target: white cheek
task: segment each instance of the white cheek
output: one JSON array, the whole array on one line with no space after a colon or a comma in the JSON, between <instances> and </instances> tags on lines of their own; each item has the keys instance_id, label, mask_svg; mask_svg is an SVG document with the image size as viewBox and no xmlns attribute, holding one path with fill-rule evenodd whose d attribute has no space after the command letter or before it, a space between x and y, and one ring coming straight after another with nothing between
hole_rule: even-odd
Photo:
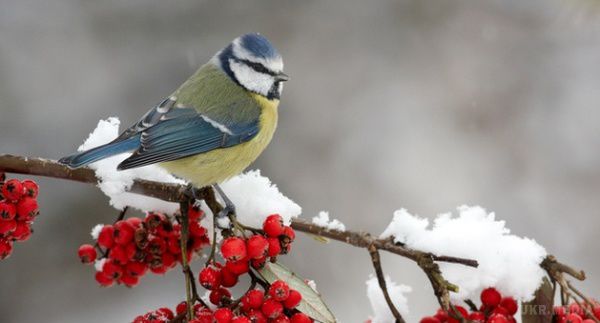
<instances>
[{"instance_id":1,"label":"white cheek","mask_svg":"<svg viewBox=\"0 0 600 323\"><path fill-rule=\"evenodd\" d=\"M232 71L239 82L243 86L249 90L256 92L262 95L267 96L272 85L274 81L272 76L254 71L253 69L244 64L239 63L233 60L230 60L230 66Z\"/></svg>"}]
</instances>

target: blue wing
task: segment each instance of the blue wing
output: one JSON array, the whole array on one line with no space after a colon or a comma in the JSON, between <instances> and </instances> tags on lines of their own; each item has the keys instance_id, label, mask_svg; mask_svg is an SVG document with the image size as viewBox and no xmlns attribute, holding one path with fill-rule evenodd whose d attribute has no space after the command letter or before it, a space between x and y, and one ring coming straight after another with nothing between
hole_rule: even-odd
<instances>
[{"instance_id":1,"label":"blue wing","mask_svg":"<svg viewBox=\"0 0 600 323\"><path fill-rule=\"evenodd\" d=\"M259 132L259 122L257 118L248 122L238 123L233 122L221 123L197 112L194 108L177 108L171 110L164 115L153 125L141 131L139 148L118 166L119 170L133 168L162 162L171 161L221 148L234 146L252 139Z\"/></svg>"},{"instance_id":2,"label":"blue wing","mask_svg":"<svg viewBox=\"0 0 600 323\"><path fill-rule=\"evenodd\" d=\"M259 131L258 113L255 117L247 118L242 122L236 122L229 118L212 119L205 114L201 114L193 108L174 108L175 101L169 98L148 112L136 123L127 129L111 142L93 149L60 159L59 162L74 168L81 167L93 162L121 153L129 151L134 151L132 155L121 163L118 167L119 170L134 168L156 163L174 160L210 151L214 149L230 147L251 140Z\"/></svg>"}]
</instances>

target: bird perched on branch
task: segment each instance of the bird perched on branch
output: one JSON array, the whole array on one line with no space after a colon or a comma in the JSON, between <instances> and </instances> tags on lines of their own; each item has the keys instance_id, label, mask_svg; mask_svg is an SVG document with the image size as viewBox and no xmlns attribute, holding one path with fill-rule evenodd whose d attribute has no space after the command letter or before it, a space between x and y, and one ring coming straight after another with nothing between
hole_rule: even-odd
<instances>
[{"instance_id":1,"label":"bird perched on branch","mask_svg":"<svg viewBox=\"0 0 600 323\"><path fill-rule=\"evenodd\" d=\"M118 169L122 170L156 164L174 175L187 181L197 188L214 185L227 204L225 212L232 212L234 207L216 184L240 173L259 156L271 140L277 124L278 114L277 110L284 83L290 78L283 72L283 58L265 37L256 33L249 33L237 38L201 67L170 96L148 112L136 123L124 131L110 143L60 159L59 162L75 169L117 154L132 152L130 156L118 165Z\"/></svg>"}]
</instances>

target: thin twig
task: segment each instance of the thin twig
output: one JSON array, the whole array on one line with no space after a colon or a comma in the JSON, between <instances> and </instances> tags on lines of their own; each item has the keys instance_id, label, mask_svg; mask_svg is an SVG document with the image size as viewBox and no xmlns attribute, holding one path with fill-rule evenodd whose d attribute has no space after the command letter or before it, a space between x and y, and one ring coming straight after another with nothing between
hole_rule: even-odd
<instances>
[{"instance_id":1,"label":"thin twig","mask_svg":"<svg viewBox=\"0 0 600 323\"><path fill-rule=\"evenodd\" d=\"M193 313L193 307L192 309L194 303L192 294L191 285L195 279L189 275L190 271L187 257L187 247L189 228L188 210L189 204L189 200L185 199L180 203L181 217L181 251L182 263L183 271L185 275L186 289L187 315L188 321L192 320L194 316Z\"/></svg>"},{"instance_id":2,"label":"thin twig","mask_svg":"<svg viewBox=\"0 0 600 323\"><path fill-rule=\"evenodd\" d=\"M369 234L361 232L329 230L300 219L292 219L292 226L295 230L340 241L361 248L366 248L373 243L378 249L390 252L416 261L425 255L436 261L454 263L477 268L478 262L474 260L442 255L435 255L406 247L395 243L390 239L373 239ZM88 168L71 169L52 160L39 158L32 158L5 154L0 156L0 170L6 172L44 176L96 184L99 180L95 175L94 171ZM186 186L143 180L135 180L129 190L130 192L178 203L184 199L186 194ZM209 186L198 190L198 198L204 200L213 212L218 212L223 208L215 198L213 189Z\"/></svg>"},{"instance_id":3,"label":"thin twig","mask_svg":"<svg viewBox=\"0 0 600 323\"><path fill-rule=\"evenodd\" d=\"M372 262L380 288L382 291L387 304L395 319L396 319L396 323L405 323L405 322L400 313L393 303L388 291L386 284L385 277L382 269L380 255L377 248L373 244L368 247Z\"/></svg>"}]
</instances>

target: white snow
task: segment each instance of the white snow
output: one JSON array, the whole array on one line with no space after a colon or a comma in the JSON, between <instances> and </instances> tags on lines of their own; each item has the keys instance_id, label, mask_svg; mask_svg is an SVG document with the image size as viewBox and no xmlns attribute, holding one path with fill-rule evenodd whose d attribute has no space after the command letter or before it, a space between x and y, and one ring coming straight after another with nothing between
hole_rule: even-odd
<instances>
[{"instance_id":1,"label":"white snow","mask_svg":"<svg viewBox=\"0 0 600 323\"><path fill-rule=\"evenodd\" d=\"M474 259L480 263L478 268L467 267L459 264L439 263L440 267L445 278L460 287L459 293L451 293L451 297L457 301L468 298L478 299L480 291L484 288L494 286L502 293L523 300L530 300L541 282L544 272L539 265L547 253L544 248L531 239L510 234L510 230L505 225L505 221L495 220L495 215L478 206L473 207L461 206L458 210L458 216L454 216L450 213L440 214L434 221L433 227L429 228L429 220L413 216L403 209L396 211L392 221L382 234L380 238L394 237L396 242L403 242L409 247L442 255L453 256Z\"/></svg>"},{"instance_id":2,"label":"white snow","mask_svg":"<svg viewBox=\"0 0 600 323\"><path fill-rule=\"evenodd\" d=\"M292 217L297 217L301 212L301 207L279 192L276 186L266 177L260 175L260 171L254 170L237 176L225 182L221 186L227 195L235 204L238 218L242 223L255 227L262 227L262 223L267 216L273 213L279 213L283 218L285 223L289 225ZM110 204L117 209L121 209L126 206L134 207L143 211L155 211L171 214L178 210L178 204L127 192L135 179L142 179L169 183L186 184L181 179L177 179L158 166L152 165L121 171L117 171L117 165L123 160L128 157L129 153L118 155L90 164L90 168L94 169L97 176L100 180L99 187L110 199ZM118 118L112 117L105 120L100 120L96 128L89 136L83 145L79 147L79 151L87 150L111 141L118 136L120 122Z\"/></svg>"},{"instance_id":3,"label":"white snow","mask_svg":"<svg viewBox=\"0 0 600 323\"><path fill-rule=\"evenodd\" d=\"M237 219L245 225L257 228L261 228L263 222L269 214L277 213L281 215L286 225L290 224L292 218L298 217L301 213L301 207L293 201L281 193L275 184L272 184L269 178L265 177L260 174L260 170L252 170L232 178L226 181L220 185L224 192L231 200L236 208Z\"/></svg>"},{"instance_id":4,"label":"white snow","mask_svg":"<svg viewBox=\"0 0 600 323\"><path fill-rule=\"evenodd\" d=\"M105 263L107 260L107 258L102 258L97 260L96 260L94 264L95 269L100 272L101 271L103 270L103 267Z\"/></svg>"},{"instance_id":5,"label":"white snow","mask_svg":"<svg viewBox=\"0 0 600 323\"><path fill-rule=\"evenodd\" d=\"M340 231L342 232L346 230L345 225L340 221L336 219L334 219L330 221L329 212L324 211L320 211L318 215L312 218L312 223L318 226L325 228L329 230L335 230Z\"/></svg>"},{"instance_id":6,"label":"white snow","mask_svg":"<svg viewBox=\"0 0 600 323\"><path fill-rule=\"evenodd\" d=\"M90 234L94 240L97 240L101 231L104 226L104 224L97 224L97 225L93 227Z\"/></svg>"},{"instance_id":7,"label":"white snow","mask_svg":"<svg viewBox=\"0 0 600 323\"><path fill-rule=\"evenodd\" d=\"M383 293L379 285L376 277L372 276L366 281L367 287L367 295L373 311L373 315L371 318L371 323L391 323L395 322L395 319L385 300ZM393 304L394 304L402 316L406 316L409 312L408 304L406 294L412 292L412 287L404 285L399 285L392 281L387 275L385 279L387 289Z\"/></svg>"},{"instance_id":8,"label":"white snow","mask_svg":"<svg viewBox=\"0 0 600 323\"><path fill-rule=\"evenodd\" d=\"M141 195L127 192L133 183L135 179L143 179L162 182L184 184L183 181L172 176L164 170L156 165L152 165L121 171L117 171L117 165L131 154L125 153L98 161L89 165L89 167L95 170L97 176L100 180L98 186L110 199L110 204L117 209L122 209L126 206L134 207L143 211L154 211L172 214L179 208L178 204L162 201L162 200ZM109 142L118 136L120 122L118 118L112 117L105 120L100 120L95 130L91 133L86 141L77 149L81 151L87 150Z\"/></svg>"},{"instance_id":9,"label":"white snow","mask_svg":"<svg viewBox=\"0 0 600 323\"><path fill-rule=\"evenodd\" d=\"M317 289L317 285L315 281L313 280L305 280L305 283L318 294L319 294L318 290Z\"/></svg>"}]
</instances>

